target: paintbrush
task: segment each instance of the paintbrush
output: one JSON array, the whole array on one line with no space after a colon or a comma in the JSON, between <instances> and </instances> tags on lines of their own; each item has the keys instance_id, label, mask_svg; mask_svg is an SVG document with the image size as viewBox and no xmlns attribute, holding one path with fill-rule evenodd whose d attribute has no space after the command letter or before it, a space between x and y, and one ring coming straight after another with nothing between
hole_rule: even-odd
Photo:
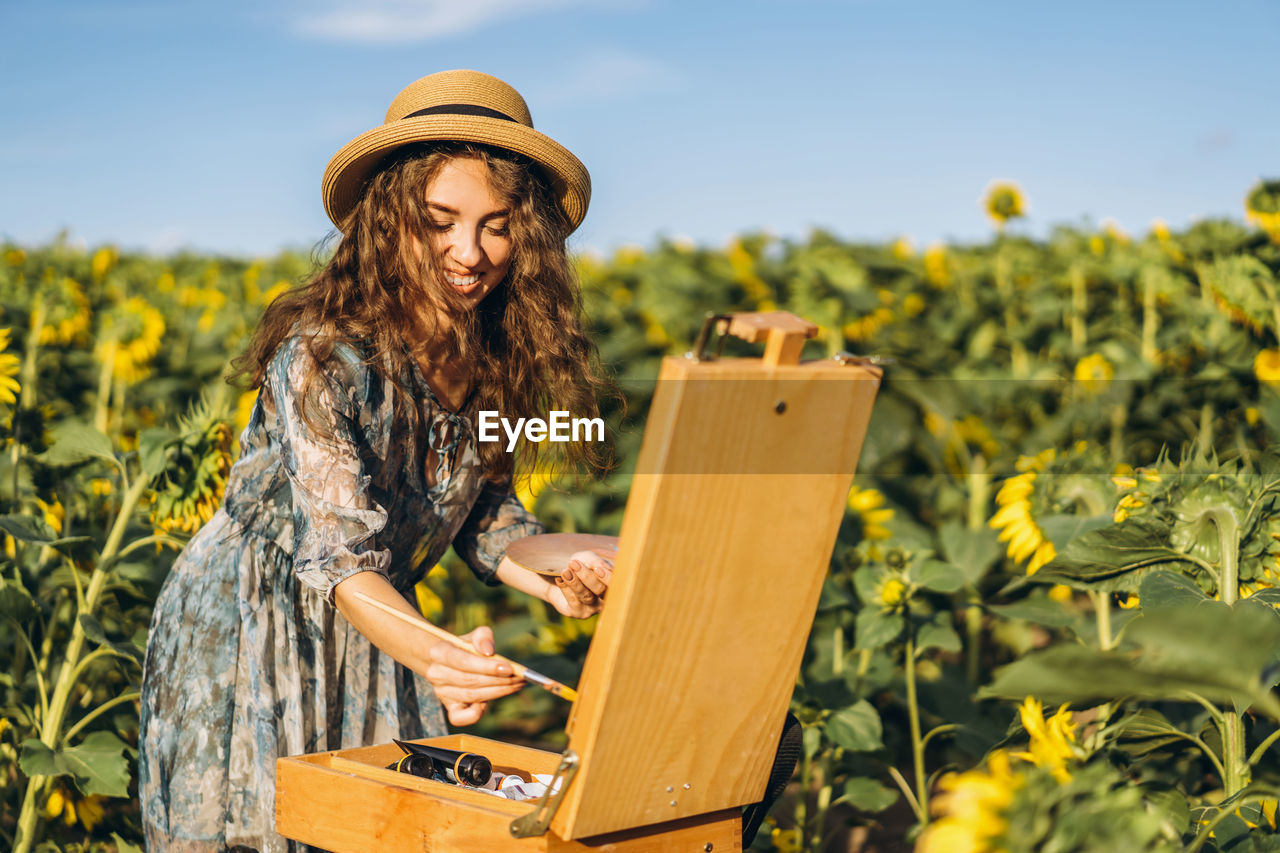
<instances>
[{"instance_id":1,"label":"paintbrush","mask_svg":"<svg viewBox=\"0 0 1280 853\"><path fill-rule=\"evenodd\" d=\"M356 591L353 596L396 618L462 650L483 657L490 657L495 660L507 663L518 677L542 687L553 694L569 701L576 701L577 695L575 690L510 659L500 655L484 656L467 641L420 618L416 618L376 599L362 592Z\"/></svg>"}]
</instances>

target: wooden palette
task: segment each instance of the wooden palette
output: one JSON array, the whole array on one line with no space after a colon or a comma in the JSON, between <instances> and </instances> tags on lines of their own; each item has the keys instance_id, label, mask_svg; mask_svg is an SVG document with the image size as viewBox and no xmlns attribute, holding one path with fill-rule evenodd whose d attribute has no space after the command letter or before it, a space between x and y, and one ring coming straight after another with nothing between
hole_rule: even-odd
<instances>
[{"instance_id":1,"label":"wooden palette","mask_svg":"<svg viewBox=\"0 0 1280 853\"><path fill-rule=\"evenodd\" d=\"M558 576L565 570L572 554L585 550L599 549L605 552L604 556L612 560L617 558L606 556L611 552L616 552L619 538L615 536L572 533L552 533L532 536L515 541L507 549L507 557L521 567L545 576Z\"/></svg>"}]
</instances>

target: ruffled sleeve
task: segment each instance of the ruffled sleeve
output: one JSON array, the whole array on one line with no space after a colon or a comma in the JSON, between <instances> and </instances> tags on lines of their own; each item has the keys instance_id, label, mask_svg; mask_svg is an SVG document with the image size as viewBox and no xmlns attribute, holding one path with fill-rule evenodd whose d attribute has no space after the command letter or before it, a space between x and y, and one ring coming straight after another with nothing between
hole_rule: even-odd
<instances>
[{"instance_id":1,"label":"ruffled sleeve","mask_svg":"<svg viewBox=\"0 0 1280 853\"><path fill-rule=\"evenodd\" d=\"M453 548L467 563L478 578L488 585L495 586L501 583L496 577L496 571L510 544L518 539L546 532L545 527L525 508L512 490L509 480L500 483L486 483L478 499L453 541Z\"/></svg>"},{"instance_id":2,"label":"ruffled sleeve","mask_svg":"<svg viewBox=\"0 0 1280 853\"><path fill-rule=\"evenodd\" d=\"M388 513L370 494L371 479L361 458L360 403L370 379L369 371L350 350L338 351L315 374L308 387L306 376L315 370L315 362L304 343L296 337L286 341L268 369L265 386L276 406L281 461L292 491L293 537L293 566L300 581L317 590L332 604L335 585L360 571L376 571L387 577L391 559L391 551L374 547L373 538L387 524Z\"/></svg>"}]
</instances>

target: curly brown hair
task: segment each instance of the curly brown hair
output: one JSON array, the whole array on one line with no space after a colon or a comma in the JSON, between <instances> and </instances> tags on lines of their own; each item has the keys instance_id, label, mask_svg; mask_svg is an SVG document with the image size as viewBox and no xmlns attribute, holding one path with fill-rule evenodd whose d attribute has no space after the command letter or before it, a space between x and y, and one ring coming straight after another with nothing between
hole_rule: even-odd
<instances>
[{"instance_id":1,"label":"curly brown hair","mask_svg":"<svg viewBox=\"0 0 1280 853\"><path fill-rule=\"evenodd\" d=\"M350 345L394 388L396 411L402 415L419 411L408 390L414 359L424 355L429 344L451 364L470 364L474 410L497 410L504 418L545 417L551 409L570 411L576 417L598 417L600 397L619 395L599 364L598 350L581 327L582 299L564 241L571 230L547 178L534 162L513 152L476 144L445 142L405 146L374 175L352 212L340 224L340 239L330 260L313 277L278 297L267 307L246 352L232 362L231 376L260 388L270 361L282 343L301 330L315 364L324 365L340 342ZM406 248L416 242L425 247L430 226L426 205L426 188L447 162L458 157L475 159L485 164L493 194L507 205L512 260L505 280L472 311L458 294L442 285L439 259L429 250L414 258ZM612 452L609 443L571 442L554 445L541 469L601 473L609 467ZM539 444L522 441L513 459L500 442L479 442L477 448L488 477L497 480L539 468ZM445 311L451 323L433 323L434 308Z\"/></svg>"}]
</instances>

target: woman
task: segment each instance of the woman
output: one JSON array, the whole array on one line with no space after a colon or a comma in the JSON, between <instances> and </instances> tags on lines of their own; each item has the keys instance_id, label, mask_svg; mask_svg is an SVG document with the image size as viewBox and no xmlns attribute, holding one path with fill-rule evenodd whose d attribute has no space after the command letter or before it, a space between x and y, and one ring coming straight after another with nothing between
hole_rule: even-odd
<instances>
[{"instance_id":1,"label":"woman","mask_svg":"<svg viewBox=\"0 0 1280 853\"><path fill-rule=\"evenodd\" d=\"M311 281L271 304L237 368L260 392L221 509L184 549L157 600L144 673L140 739L140 795L148 844L153 849L205 851L240 845L267 853L292 846L273 831L274 765L276 757L445 733L444 712L456 726L476 722L489 703L522 687L508 667L492 660L493 633L485 626L467 636L483 656L469 655L388 618L355 595L358 591L411 614L411 588L451 544L485 583L504 582L550 602L562 615L584 617L601 609L610 565L594 553L580 552L554 582L520 568L503 556L511 541L544 530L511 493L513 462L501 444L476 441L475 412L494 409L504 417L545 416L550 408L595 416L595 393L605 387L578 321L579 297L565 252L565 239L585 215L590 186L587 172L569 152L533 129L523 99L505 83L477 72L456 71L427 76L400 92L382 125L350 142L332 159L323 181L325 208L342 234L332 260ZM568 445L568 461L580 467L600 461L593 447ZM527 446L523 465L538 454Z\"/></svg>"}]
</instances>

